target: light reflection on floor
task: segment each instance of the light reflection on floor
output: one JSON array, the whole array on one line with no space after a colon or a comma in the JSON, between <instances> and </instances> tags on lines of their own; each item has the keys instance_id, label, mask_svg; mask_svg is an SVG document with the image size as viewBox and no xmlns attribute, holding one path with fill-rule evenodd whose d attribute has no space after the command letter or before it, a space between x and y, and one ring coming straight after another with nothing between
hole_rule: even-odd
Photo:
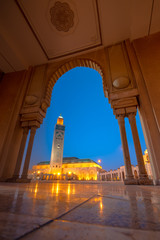
<instances>
[{"instance_id":1,"label":"light reflection on floor","mask_svg":"<svg viewBox=\"0 0 160 240\"><path fill-rule=\"evenodd\" d=\"M24 239L49 239L44 233L48 231L57 239L74 239L72 236L73 231L80 232L76 240L81 239L85 239L85 233L93 239L101 239L105 231L110 231L118 240L117 236L122 236L122 232L126 232L122 239L133 239L136 235L136 239L140 239L143 235L147 240L151 235L155 240L160 233L160 188L157 186L125 186L121 183L113 183L61 182L38 182L27 184L22 184L0 183L0 239L15 239L27 234ZM82 225L86 232L81 231ZM50 223L43 227L45 223ZM96 234L92 233L96 230ZM69 238L64 237L69 235ZM115 236L117 230L118 234ZM34 231L32 230L40 228Z\"/></svg>"}]
</instances>

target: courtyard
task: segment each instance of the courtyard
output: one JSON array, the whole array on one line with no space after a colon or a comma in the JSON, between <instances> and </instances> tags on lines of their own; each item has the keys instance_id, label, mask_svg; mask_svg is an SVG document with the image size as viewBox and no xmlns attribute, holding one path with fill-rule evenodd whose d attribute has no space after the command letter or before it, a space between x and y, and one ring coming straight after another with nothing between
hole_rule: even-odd
<instances>
[{"instance_id":1,"label":"courtyard","mask_svg":"<svg viewBox=\"0 0 160 240\"><path fill-rule=\"evenodd\" d=\"M101 239L144 239L159 239L160 233L160 188L157 186L142 186L133 185L126 186L121 182L94 182L54 181L50 182L41 181L37 182L25 183L20 184L16 183L0 183L0 239L58 239L72 240Z\"/></svg>"}]
</instances>

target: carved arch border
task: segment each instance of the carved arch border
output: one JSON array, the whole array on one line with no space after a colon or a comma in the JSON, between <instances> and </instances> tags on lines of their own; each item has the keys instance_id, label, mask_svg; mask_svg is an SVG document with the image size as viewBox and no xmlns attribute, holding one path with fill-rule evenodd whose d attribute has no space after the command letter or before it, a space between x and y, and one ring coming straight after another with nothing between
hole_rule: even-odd
<instances>
[{"instance_id":1,"label":"carved arch border","mask_svg":"<svg viewBox=\"0 0 160 240\"><path fill-rule=\"evenodd\" d=\"M98 63L94 60L86 58L76 58L78 59L71 60L67 62L66 62L59 67L58 68L52 75L49 79L45 92L44 97L41 104L41 109L45 112L50 105L51 97L54 85L61 76L70 70L76 67L86 67L91 68L95 70L100 74L102 78L103 88L104 92L106 89L106 87L104 83L104 72L102 69L102 68L99 63Z\"/></svg>"}]
</instances>

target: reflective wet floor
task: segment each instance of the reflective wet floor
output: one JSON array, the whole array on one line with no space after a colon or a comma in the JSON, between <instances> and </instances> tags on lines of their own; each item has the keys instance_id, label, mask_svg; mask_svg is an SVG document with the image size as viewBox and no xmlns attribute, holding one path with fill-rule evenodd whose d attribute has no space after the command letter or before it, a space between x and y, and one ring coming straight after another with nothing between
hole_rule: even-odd
<instances>
[{"instance_id":1,"label":"reflective wet floor","mask_svg":"<svg viewBox=\"0 0 160 240\"><path fill-rule=\"evenodd\" d=\"M31 184L13 183L0 183L0 239L51 239L80 240L115 239L140 239L145 238L145 240L155 239L160 239L160 186L124 186L123 183L113 182L98 182L100 183L92 182L36 182Z\"/></svg>"}]
</instances>

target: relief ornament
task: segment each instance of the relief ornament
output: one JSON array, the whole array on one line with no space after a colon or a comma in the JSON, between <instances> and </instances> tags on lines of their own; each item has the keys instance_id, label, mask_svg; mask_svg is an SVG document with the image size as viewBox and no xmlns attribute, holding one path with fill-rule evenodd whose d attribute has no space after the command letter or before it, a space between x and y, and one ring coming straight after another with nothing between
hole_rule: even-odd
<instances>
[{"instance_id":1,"label":"relief ornament","mask_svg":"<svg viewBox=\"0 0 160 240\"><path fill-rule=\"evenodd\" d=\"M68 32L70 28L72 28L74 24L74 13L70 7L68 3L64 2L56 1L58 2L55 2L54 6L50 8L50 10L51 22L58 31Z\"/></svg>"}]
</instances>

